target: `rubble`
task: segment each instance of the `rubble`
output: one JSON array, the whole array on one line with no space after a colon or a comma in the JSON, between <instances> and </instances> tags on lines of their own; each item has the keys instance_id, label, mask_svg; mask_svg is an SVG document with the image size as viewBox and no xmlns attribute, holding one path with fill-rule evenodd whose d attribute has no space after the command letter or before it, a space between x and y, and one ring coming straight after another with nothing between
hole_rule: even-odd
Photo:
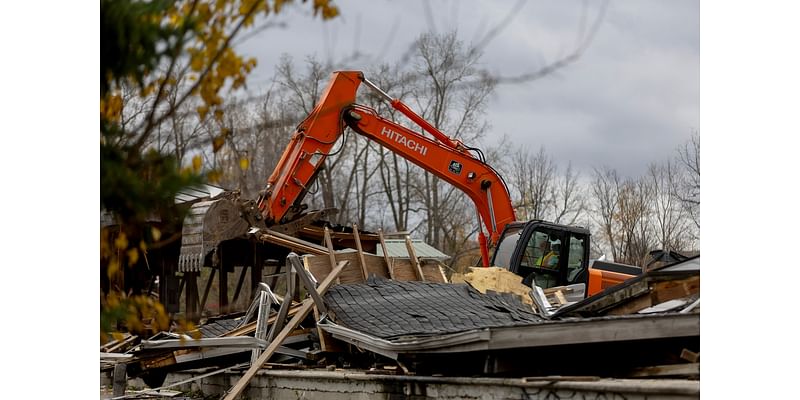
<instances>
[{"instance_id":1,"label":"rubble","mask_svg":"<svg viewBox=\"0 0 800 400\"><path fill-rule=\"evenodd\" d=\"M301 257L290 255L283 275L287 292L280 297L264 282L247 312L210 318L195 331L182 334L162 332L146 339L129 334L101 346L101 371L110 374L118 364L126 364L129 377L141 377L151 387L161 386L167 373L214 367L219 372L250 366L228 392L228 398L235 398L261 368L337 370L361 370L382 374L462 376L466 373L493 376L578 375L621 377L699 377L699 256L651 271L583 300L583 288L575 285L545 289L522 285L520 277L500 268L477 268L449 283L439 260L417 258L411 240L405 240L407 254L390 253L380 232L381 254L365 253L355 234L356 249L333 250L330 232L323 230L324 247L273 231L254 232L260 239L308 253ZM598 364L604 353L617 356L611 361ZM307 296L301 302L293 301L300 290Z\"/></svg>"}]
</instances>

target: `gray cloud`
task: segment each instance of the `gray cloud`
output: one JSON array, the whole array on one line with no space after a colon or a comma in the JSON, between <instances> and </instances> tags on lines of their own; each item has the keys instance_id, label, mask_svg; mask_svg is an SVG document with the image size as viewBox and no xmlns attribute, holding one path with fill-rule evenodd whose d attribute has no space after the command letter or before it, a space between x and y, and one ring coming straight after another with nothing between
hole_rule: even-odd
<instances>
[{"instance_id":1,"label":"gray cloud","mask_svg":"<svg viewBox=\"0 0 800 400\"><path fill-rule=\"evenodd\" d=\"M593 166L608 165L629 176L642 174L648 163L662 161L672 156L675 148L688 138L692 128L699 129L699 3L693 0L671 1L612 0L609 5L603 23L591 45L579 60L553 75L532 82L500 85L487 110L487 117L492 127L489 138L507 134L515 147L524 145L535 150L542 144L557 161L569 161L586 172ZM312 53L322 60L345 62L349 68L367 68L351 55L358 53L370 56L369 61L396 62L419 34L432 29L443 32L456 29L464 42L475 42L500 23L517 2L509 1L456 1L430 2L431 15L427 15L424 3L419 1L338 1L342 16L328 23L311 18L305 4L292 6L278 18L287 24L287 29L269 29L243 43L239 51L259 57L259 67L251 77L249 86L256 91L268 81L280 54L289 53L299 62ZM484 49L483 66L494 74L512 76L528 72L567 54L577 43L584 2L572 1L552 2L532 1L526 3L507 25L500 29ZM587 2L585 30L598 12L600 2Z\"/></svg>"}]
</instances>

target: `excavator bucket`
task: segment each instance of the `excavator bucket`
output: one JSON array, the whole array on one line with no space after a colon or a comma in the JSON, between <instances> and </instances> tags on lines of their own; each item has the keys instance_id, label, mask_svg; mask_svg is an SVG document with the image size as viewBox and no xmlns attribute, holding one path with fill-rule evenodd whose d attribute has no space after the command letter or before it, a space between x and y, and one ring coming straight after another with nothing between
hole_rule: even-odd
<instances>
[{"instance_id":1,"label":"excavator bucket","mask_svg":"<svg viewBox=\"0 0 800 400\"><path fill-rule=\"evenodd\" d=\"M240 214L240 208L235 201L225 198L215 200L203 201L193 204L184 220L182 228L182 240L178 266L178 270L182 272L199 271L204 265L205 257L217 248L220 242L236 238L246 234L250 225Z\"/></svg>"}]
</instances>

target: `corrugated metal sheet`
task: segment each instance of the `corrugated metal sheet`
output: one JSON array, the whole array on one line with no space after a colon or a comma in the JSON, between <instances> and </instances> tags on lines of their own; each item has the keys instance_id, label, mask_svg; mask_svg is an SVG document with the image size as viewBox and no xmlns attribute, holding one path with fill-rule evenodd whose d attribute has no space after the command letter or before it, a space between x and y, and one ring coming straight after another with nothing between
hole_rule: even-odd
<instances>
[{"instance_id":1,"label":"corrugated metal sheet","mask_svg":"<svg viewBox=\"0 0 800 400\"><path fill-rule=\"evenodd\" d=\"M411 239L415 251L418 258L425 258L441 260L445 260L451 258L451 257L445 254L421 240ZM386 239L385 241L389 257L409 258L407 247L404 239ZM383 251L382 246L378 245L377 248L377 255L383 256Z\"/></svg>"}]
</instances>

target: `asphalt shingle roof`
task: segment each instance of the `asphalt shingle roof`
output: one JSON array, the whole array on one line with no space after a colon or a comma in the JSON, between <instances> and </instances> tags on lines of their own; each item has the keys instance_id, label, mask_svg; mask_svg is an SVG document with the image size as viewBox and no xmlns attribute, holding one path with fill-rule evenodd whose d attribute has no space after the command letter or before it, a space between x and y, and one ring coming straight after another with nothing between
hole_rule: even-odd
<instances>
[{"instance_id":1,"label":"asphalt shingle roof","mask_svg":"<svg viewBox=\"0 0 800 400\"><path fill-rule=\"evenodd\" d=\"M366 283L336 285L329 289L324 297L326 304L333 312L337 323L346 327L384 339L394 339L404 336L436 335L492 327L526 325L541 322L542 318L537 315L514 295L490 292L483 294L466 284L457 284L411 281L397 281L371 276Z\"/></svg>"}]
</instances>

